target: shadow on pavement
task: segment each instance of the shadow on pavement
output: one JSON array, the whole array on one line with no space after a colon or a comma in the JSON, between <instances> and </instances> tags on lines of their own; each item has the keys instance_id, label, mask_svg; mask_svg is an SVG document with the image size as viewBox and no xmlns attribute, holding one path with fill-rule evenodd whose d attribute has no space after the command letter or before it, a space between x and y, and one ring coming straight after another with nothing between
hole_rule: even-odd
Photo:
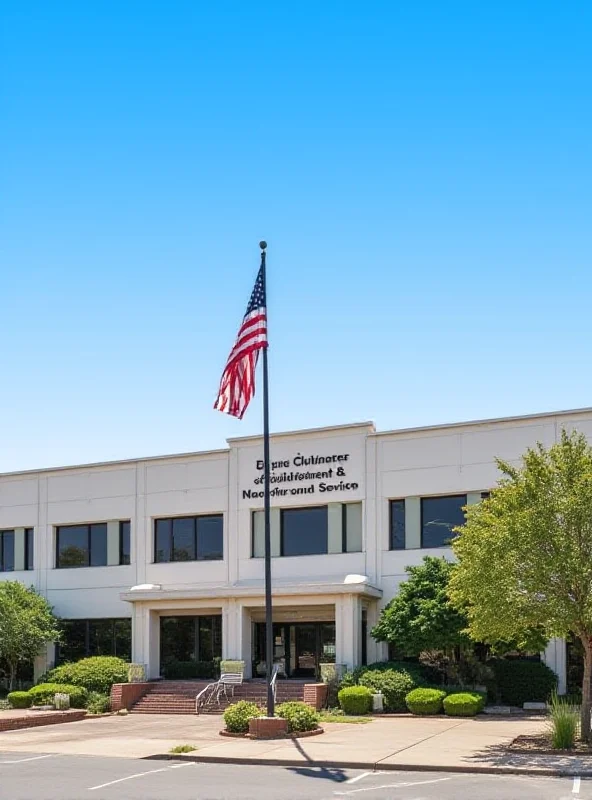
<instances>
[{"instance_id":1,"label":"shadow on pavement","mask_svg":"<svg viewBox=\"0 0 592 800\"><path fill-rule=\"evenodd\" d=\"M544 754L533 752L514 752L505 745L501 744L488 746L474 753L465 759L467 764L476 763L483 765L510 769L515 768L531 768L535 770L545 769L558 772L567 775L573 775L592 774L592 757L563 754Z\"/></svg>"},{"instance_id":2,"label":"shadow on pavement","mask_svg":"<svg viewBox=\"0 0 592 800\"><path fill-rule=\"evenodd\" d=\"M322 766L314 766L314 762L308 755L298 739L293 739L292 741L295 747L301 755L311 766L295 767L287 767L289 771L302 776L312 778L319 778L339 783L343 782L347 780L347 776L344 770L336 767L334 768Z\"/></svg>"}]
</instances>

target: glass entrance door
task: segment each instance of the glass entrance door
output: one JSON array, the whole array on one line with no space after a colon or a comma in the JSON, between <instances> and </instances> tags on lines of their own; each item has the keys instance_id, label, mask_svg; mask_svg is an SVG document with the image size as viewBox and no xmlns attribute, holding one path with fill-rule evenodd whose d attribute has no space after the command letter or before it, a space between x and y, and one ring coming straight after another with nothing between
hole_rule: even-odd
<instances>
[{"instance_id":1,"label":"glass entrance door","mask_svg":"<svg viewBox=\"0 0 592 800\"><path fill-rule=\"evenodd\" d=\"M280 668L280 677L286 677L304 679L315 679L319 677L321 663L333 663L335 659L335 622L312 622L310 623L277 623L273 625L274 661ZM265 677L265 623L256 623L253 640L253 676Z\"/></svg>"}]
</instances>

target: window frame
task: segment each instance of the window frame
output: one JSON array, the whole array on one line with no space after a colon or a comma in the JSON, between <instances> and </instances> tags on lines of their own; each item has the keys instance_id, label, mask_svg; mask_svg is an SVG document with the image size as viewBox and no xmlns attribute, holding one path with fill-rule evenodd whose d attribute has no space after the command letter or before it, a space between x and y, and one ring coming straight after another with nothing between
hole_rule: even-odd
<instances>
[{"instance_id":1,"label":"window frame","mask_svg":"<svg viewBox=\"0 0 592 800\"><path fill-rule=\"evenodd\" d=\"M329 546L329 533L328 504L310 506L297 506L280 509L280 557L284 558L305 557L316 557L329 554L328 550ZM326 548L325 552L313 553L285 554L284 541L284 517L285 513L308 511L311 510L324 510L326 517Z\"/></svg>"},{"instance_id":2,"label":"window frame","mask_svg":"<svg viewBox=\"0 0 592 800\"><path fill-rule=\"evenodd\" d=\"M55 569L69 569L100 568L117 565L108 565L108 521L94 521L89 523L71 523L54 526L55 532ZM68 528L86 528L86 563L72 566L64 566L60 565L60 551L59 542L61 529L66 529ZM91 527L104 524L105 528L106 543L105 548L105 564L91 564L92 557L91 548Z\"/></svg>"},{"instance_id":3,"label":"window frame","mask_svg":"<svg viewBox=\"0 0 592 800\"><path fill-rule=\"evenodd\" d=\"M153 518L152 534L153 536L153 563L157 564L172 563L191 563L200 562L223 561L225 557L224 550L224 515L221 511L212 513L188 515L187 514L168 517L157 517ZM222 549L220 558L209 558L199 557L198 540L198 519L215 518L221 520L222 532ZM193 522L193 541L195 558L189 559L174 559L174 519L191 519ZM157 560L157 526L159 522L169 522L168 543L168 550L170 557L168 560Z\"/></svg>"},{"instance_id":4,"label":"window frame","mask_svg":"<svg viewBox=\"0 0 592 800\"><path fill-rule=\"evenodd\" d=\"M456 537L452 536L449 542L437 545L426 545L424 542L424 501L449 499L456 498L464 498L464 502L460 506L466 506L468 498L466 493L462 494L430 495L420 497L420 541L421 549L433 549L450 548L452 539Z\"/></svg>"},{"instance_id":5,"label":"window frame","mask_svg":"<svg viewBox=\"0 0 592 800\"><path fill-rule=\"evenodd\" d=\"M15 529L2 529L0 532L0 573L9 572L15 572ZM6 569L4 561L5 534L12 534L13 550L13 564L12 569Z\"/></svg>"},{"instance_id":6,"label":"window frame","mask_svg":"<svg viewBox=\"0 0 592 800\"><path fill-rule=\"evenodd\" d=\"M24 567L25 571L32 571L35 569L34 562L34 548L35 536L34 527L28 527L24 529L25 543L25 560ZM29 535L31 540L29 542Z\"/></svg>"},{"instance_id":7,"label":"window frame","mask_svg":"<svg viewBox=\"0 0 592 800\"><path fill-rule=\"evenodd\" d=\"M406 498L389 498L388 515L388 525L389 547L389 552L402 552L409 548L407 548L406 511ZM403 516L403 547L393 547L393 504L398 503L402 504Z\"/></svg>"},{"instance_id":8,"label":"window frame","mask_svg":"<svg viewBox=\"0 0 592 800\"><path fill-rule=\"evenodd\" d=\"M131 555L131 520L119 520L119 566L127 566L131 565L132 560ZM129 546L128 561L124 561L124 547L123 549L124 540L123 527L125 524L129 525Z\"/></svg>"}]
</instances>

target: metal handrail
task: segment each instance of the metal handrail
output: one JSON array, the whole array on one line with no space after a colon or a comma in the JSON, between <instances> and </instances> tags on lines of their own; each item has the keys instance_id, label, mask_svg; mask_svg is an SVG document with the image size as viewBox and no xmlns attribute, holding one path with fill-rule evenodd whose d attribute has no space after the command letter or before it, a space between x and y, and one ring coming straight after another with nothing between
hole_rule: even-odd
<instances>
[{"instance_id":1,"label":"metal handrail","mask_svg":"<svg viewBox=\"0 0 592 800\"><path fill-rule=\"evenodd\" d=\"M195 699L195 713L197 714L200 708L209 704L218 690L221 681L217 681L210 683L199 692Z\"/></svg>"},{"instance_id":2,"label":"metal handrail","mask_svg":"<svg viewBox=\"0 0 592 800\"><path fill-rule=\"evenodd\" d=\"M273 667L271 683L271 687L273 695L274 703L276 699L277 685L277 680L278 674L280 670L280 665L276 663Z\"/></svg>"}]
</instances>

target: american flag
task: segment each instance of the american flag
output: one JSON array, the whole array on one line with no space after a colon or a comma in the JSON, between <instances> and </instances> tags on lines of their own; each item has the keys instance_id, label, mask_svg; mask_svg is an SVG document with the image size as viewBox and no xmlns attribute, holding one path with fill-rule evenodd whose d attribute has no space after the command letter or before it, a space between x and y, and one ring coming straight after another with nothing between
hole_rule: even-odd
<instances>
[{"instance_id":1,"label":"american flag","mask_svg":"<svg viewBox=\"0 0 592 800\"><path fill-rule=\"evenodd\" d=\"M247 407L255 392L255 372L260 350L268 346L267 333L265 268L263 263L258 273L254 288L235 342L227 361L221 380L218 395L213 407L220 411L242 419Z\"/></svg>"}]
</instances>

